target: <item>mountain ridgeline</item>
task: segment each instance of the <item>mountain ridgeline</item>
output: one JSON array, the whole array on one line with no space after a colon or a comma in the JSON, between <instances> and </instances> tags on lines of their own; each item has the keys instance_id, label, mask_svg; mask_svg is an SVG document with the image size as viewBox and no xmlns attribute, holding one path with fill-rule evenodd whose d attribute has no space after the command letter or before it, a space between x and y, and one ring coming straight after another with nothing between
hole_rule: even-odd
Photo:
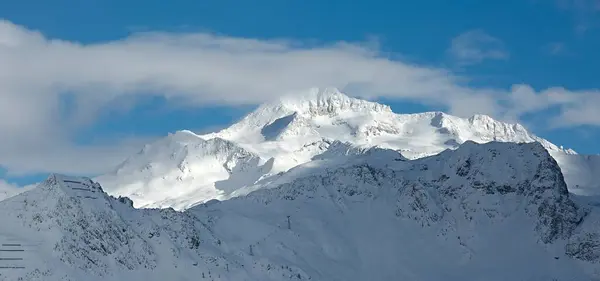
<instances>
[{"instance_id":1,"label":"mountain ridgeline","mask_svg":"<svg viewBox=\"0 0 600 281\"><path fill-rule=\"evenodd\" d=\"M334 89L312 90L305 95L289 97L264 105L227 129L203 136L182 130L148 145L110 173L94 179L53 175L35 188L0 202L0 281L136 280L246 280L250 281L313 280L343 281L382 280L540 280L575 281L600 280L600 201L595 195L596 157L580 155L531 134L520 125L499 122L481 114L465 119L438 112L415 114L394 114L388 106L348 97Z\"/></svg>"},{"instance_id":2,"label":"mountain ridgeline","mask_svg":"<svg viewBox=\"0 0 600 281\"><path fill-rule=\"evenodd\" d=\"M600 187L594 176L600 169L600 156L577 155L573 150L562 148L532 134L519 124L510 124L497 121L485 115L476 115L469 118L461 118L440 112L430 112L414 114L396 114L386 105L349 97L335 89L314 89L305 93L283 97L277 101L262 105L235 124L218 132L205 135L197 135L189 131L179 131L144 147L139 153L130 157L113 172L96 178L110 195L117 196L126 196L132 199L135 207L154 208L172 208L182 210L213 199L224 200L256 190L293 168L320 158L342 156L348 153L360 153L374 147L398 151L406 159L416 159L437 154L447 149L455 149L466 141L484 143L492 141L521 143L538 142L556 159L564 174L569 190L573 193L583 195L600 195Z\"/></svg>"},{"instance_id":3,"label":"mountain ridgeline","mask_svg":"<svg viewBox=\"0 0 600 281\"><path fill-rule=\"evenodd\" d=\"M246 195L219 202L212 201L178 212L171 209L136 209L128 198L108 196L99 184L89 179L53 175L35 189L0 202L3 245L20 245L19 260L2 260L6 267L15 267L0 272L0 280L357 280L594 280L600 261L598 209L570 194L556 162L539 143L516 144L495 142L480 144L468 141L455 150L448 150L437 155L415 160L401 159L396 151L385 150L342 156L305 164L291 170L294 176Z\"/></svg>"}]
</instances>

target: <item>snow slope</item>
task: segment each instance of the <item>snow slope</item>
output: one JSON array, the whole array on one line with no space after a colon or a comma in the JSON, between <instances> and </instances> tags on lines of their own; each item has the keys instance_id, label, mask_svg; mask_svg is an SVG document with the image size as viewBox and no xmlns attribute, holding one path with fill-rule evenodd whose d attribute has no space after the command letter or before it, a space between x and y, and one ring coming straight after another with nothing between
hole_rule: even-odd
<instances>
[{"instance_id":1,"label":"snow slope","mask_svg":"<svg viewBox=\"0 0 600 281\"><path fill-rule=\"evenodd\" d=\"M579 194L595 194L600 192L593 180L593 171L599 171L598 166L584 160L572 150L564 149L530 133L522 125L499 122L485 115L476 115L466 119L439 112L430 112L414 114L396 114L386 105L348 97L336 89L312 89L307 92L286 96L275 102L264 104L234 125L219 132L200 136L187 131L177 133L151 145L154 152L143 151L129 159L117 172L97 178L110 194L128 196L134 200L136 207L173 207L180 210L211 199L227 199L235 195L246 194L240 190L256 186L257 181L272 177L299 165L309 162L323 154L331 156L335 154L330 151L331 144L336 143L358 151L374 147L399 150L405 158L415 159L433 155L447 149L455 149L467 140L483 143L492 141L511 142L539 142L558 160L565 173L568 186ZM204 157L185 157L188 165L196 168L185 171L180 168L180 160L174 161L167 156L183 147L177 135L185 136L186 141L193 143L214 142L225 142L252 156L255 162L269 164L253 164L250 174L240 174L235 171L227 172L219 168L229 156L228 152L216 151L224 154L209 156L217 160L211 162L210 175L206 175ZM214 181L229 181L228 188L222 189L214 186ZM148 172L147 165L161 165L160 171ZM204 146L199 146L194 153L211 155L215 151L201 152ZM331 150L340 150L335 144ZM186 142L183 146L192 146Z\"/></svg>"},{"instance_id":2,"label":"snow slope","mask_svg":"<svg viewBox=\"0 0 600 281\"><path fill-rule=\"evenodd\" d=\"M109 175L97 178L106 188L107 192L131 198L135 203L135 207L174 207L178 209L188 208L207 199L226 199L226 196L238 187L253 183L260 178L263 174L271 169L272 162L264 161L257 155L248 151L229 141L218 138L205 140L188 131L179 131L144 147L138 154L129 158L117 168L115 172Z\"/></svg>"},{"instance_id":3,"label":"snow slope","mask_svg":"<svg viewBox=\"0 0 600 281\"><path fill-rule=\"evenodd\" d=\"M551 151L551 155L557 160L566 179L569 186L569 190L575 194L589 196L596 196L600 195L600 181L598 180L600 172L600 155L589 155L567 154L554 151Z\"/></svg>"},{"instance_id":4,"label":"snow slope","mask_svg":"<svg viewBox=\"0 0 600 281\"><path fill-rule=\"evenodd\" d=\"M279 176L280 182L273 182L248 195L220 202L211 201L178 213L170 209L135 209L129 199L108 197L99 185L87 179L55 175L35 189L0 202L0 238L3 244L20 245L22 260L1 262L24 268L0 270L0 280L258 280L362 280L570 280L598 280L600 269L598 209L588 196L586 202L571 198L557 163L540 144L488 143L467 142L454 151L448 150L438 155L415 160L406 160L393 150L369 149L363 153L321 158L299 166Z\"/></svg>"}]
</instances>

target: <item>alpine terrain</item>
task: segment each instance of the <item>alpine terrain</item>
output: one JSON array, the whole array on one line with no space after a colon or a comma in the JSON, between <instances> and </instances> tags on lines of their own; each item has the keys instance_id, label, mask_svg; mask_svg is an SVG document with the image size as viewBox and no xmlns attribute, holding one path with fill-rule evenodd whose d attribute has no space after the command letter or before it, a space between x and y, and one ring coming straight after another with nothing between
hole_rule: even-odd
<instances>
[{"instance_id":1,"label":"alpine terrain","mask_svg":"<svg viewBox=\"0 0 600 281\"><path fill-rule=\"evenodd\" d=\"M416 159L437 154L447 149L455 149L467 140L482 143L493 141L506 142L539 142L559 163L571 193L583 195L600 195L600 183L595 180L594 171L600 172L600 155L583 156L570 149L564 149L532 134L519 124L509 124L497 121L485 115L477 115L465 119L439 112L430 112L415 114L396 114L386 105L348 97L332 87L288 95L273 103L264 104L237 123L219 132L206 135L197 135L189 131L179 131L144 147L139 153L130 157L113 172L96 178L110 195L132 198L135 207L171 207L179 211L212 199L223 200L255 190L274 179L281 173L319 157L335 157L353 153L358 154L372 147L395 150L407 159Z\"/></svg>"},{"instance_id":2,"label":"alpine terrain","mask_svg":"<svg viewBox=\"0 0 600 281\"><path fill-rule=\"evenodd\" d=\"M528 132L522 125L501 123L481 114L464 119L437 112L414 114L396 114L386 105L351 98L334 89L314 90L261 106L230 128L204 136L182 130L148 145L108 174L92 179L54 174L32 189L0 202L0 280L44 281L73 280L246 280L250 281L311 280L343 281L386 280L486 280L548 280L567 281L600 280L600 199L596 197L599 186L593 178L599 167L598 156L584 156L557 146Z\"/></svg>"},{"instance_id":3,"label":"alpine terrain","mask_svg":"<svg viewBox=\"0 0 600 281\"><path fill-rule=\"evenodd\" d=\"M374 148L359 154L321 158L294 168L260 190L222 202L210 201L179 212L169 209L135 209L129 199L112 197L104 193L101 186L90 179L53 175L37 187L0 203L2 254L0 280L597 280L600 267L600 237L598 209L592 201L582 199L569 193L557 163L539 143L518 144L493 142L483 145L468 141L455 150L447 150L437 155L409 161L394 151Z\"/></svg>"}]
</instances>

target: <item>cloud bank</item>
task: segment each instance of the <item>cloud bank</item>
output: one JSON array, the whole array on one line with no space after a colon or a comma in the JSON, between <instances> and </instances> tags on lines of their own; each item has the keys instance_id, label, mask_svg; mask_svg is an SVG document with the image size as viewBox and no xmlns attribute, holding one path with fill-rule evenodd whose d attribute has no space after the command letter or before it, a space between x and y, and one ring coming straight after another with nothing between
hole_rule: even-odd
<instances>
[{"instance_id":1,"label":"cloud bank","mask_svg":"<svg viewBox=\"0 0 600 281\"><path fill-rule=\"evenodd\" d=\"M193 106L258 104L287 93L315 87L338 87L351 95L372 98L381 97L406 100L444 107L451 113L463 116L479 113L489 114L500 119L517 120L525 114L534 114L550 108L557 109L551 124L555 126L600 125L600 103L598 90L575 91L559 88L536 90L527 85L515 85L512 89L473 88L466 86L467 77L461 77L441 68L412 64L388 58L370 44L339 42L317 45L309 45L289 40L263 40L202 33L169 33L153 32L139 33L119 40L86 44L45 37L39 32L5 21L0 22L0 163L11 175L38 172L58 172L80 174L97 174L111 169L128 154L138 149L141 140L130 140L98 146L75 145L73 140L79 130L95 122L101 113L116 107L126 110L123 105L145 96L162 96L174 102ZM474 53L481 58L500 54Z\"/></svg>"}]
</instances>

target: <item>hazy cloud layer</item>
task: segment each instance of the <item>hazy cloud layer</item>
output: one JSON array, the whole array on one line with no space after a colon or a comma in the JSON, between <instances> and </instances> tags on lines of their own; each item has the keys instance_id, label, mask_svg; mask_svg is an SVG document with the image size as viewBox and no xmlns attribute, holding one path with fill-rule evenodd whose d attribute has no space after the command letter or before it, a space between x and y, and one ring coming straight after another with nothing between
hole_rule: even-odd
<instances>
[{"instance_id":1,"label":"hazy cloud layer","mask_svg":"<svg viewBox=\"0 0 600 281\"><path fill-rule=\"evenodd\" d=\"M6 21L0 21L0 150L0 163L9 173L54 172L93 174L110 170L128 154L138 149L143 141L134 139L116 143L82 146L74 145L73 138L81 128L94 123L100 113L110 109L125 110L143 95L159 95L191 106L257 104L289 92L316 87L332 86L341 88L351 95L370 98L381 97L403 99L446 107L450 113L465 116L477 113L485 113L504 120L517 120L524 114L535 113L551 107L558 109L553 126L600 125L598 90L574 91L556 88L537 91L526 85L518 85L510 89L470 88L461 83L469 77L459 77L444 69L406 63L384 57L370 44L339 42L317 46L306 46L301 42L229 37L203 33L142 33L116 41L88 44L46 38L43 34ZM508 54L485 49L474 50L471 41L493 43L494 39L483 34L468 33L452 42L458 57L474 61L492 58L500 59Z\"/></svg>"}]
</instances>

